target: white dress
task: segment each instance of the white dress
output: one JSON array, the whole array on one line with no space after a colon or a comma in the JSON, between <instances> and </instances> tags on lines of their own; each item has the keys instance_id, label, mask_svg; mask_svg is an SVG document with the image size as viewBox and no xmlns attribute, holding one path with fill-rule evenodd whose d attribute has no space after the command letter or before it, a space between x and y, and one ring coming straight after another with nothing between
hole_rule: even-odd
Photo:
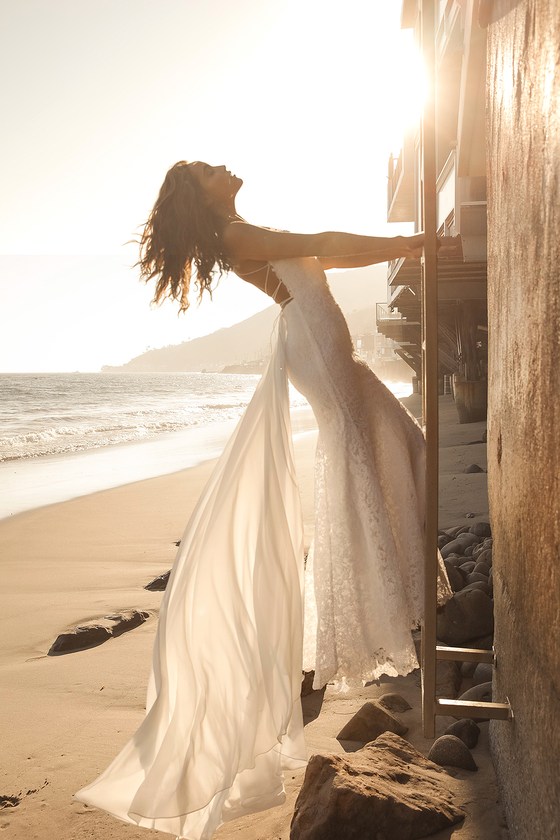
<instances>
[{"instance_id":1,"label":"white dress","mask_svg":"<svg viewBox=\"0 0 560 840\"><path fill-rule=\"evenodd\" d=\"M162 603L144 723L101 777L75 795L79 800L102 809L123 820L193 840L208 840L222 822L281 803L284 799L283 772L306 765L300 697L302 669L314 668L316 688L334 678L365 679L408 673L418 666L411 631L422 617L423 594L424 440L420 426L368 368L355 358L346 322L329 290L318 260L308 259L274 261L272 267L294 298L281 313L271 360L253 398L216 467L187 526ZM311 403L319 425L316 482L316 521L314 545L307 562L304 585L302 516L294 468L289 417L288 376ZM449 594L442 578L441 595Z\"/></svg>"}]
</instances>

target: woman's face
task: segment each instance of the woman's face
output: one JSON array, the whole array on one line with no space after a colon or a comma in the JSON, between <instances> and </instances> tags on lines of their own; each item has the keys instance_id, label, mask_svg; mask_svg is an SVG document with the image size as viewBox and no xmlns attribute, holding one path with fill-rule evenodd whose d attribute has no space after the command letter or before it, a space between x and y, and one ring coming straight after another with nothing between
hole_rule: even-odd
<instances>
[{"instance_id":1,"label":"woman's face","mask_svg":"<svg viewBox=\"0 0 560 840\"><path fill-rule=\"evenodd\" d=\"M235 196L242 185L243 181L232 174L223 166L212 166L199 160L188 165L193 175L207 198L210 205L228 203Z\"/></svg>"}]
</instances>

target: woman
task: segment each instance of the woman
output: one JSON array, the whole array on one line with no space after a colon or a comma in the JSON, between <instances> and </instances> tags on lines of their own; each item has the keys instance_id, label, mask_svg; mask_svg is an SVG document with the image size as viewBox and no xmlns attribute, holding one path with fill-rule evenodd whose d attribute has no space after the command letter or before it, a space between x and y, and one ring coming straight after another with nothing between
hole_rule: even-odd
<instances>
[{"instance_id":1,"label":"woman","mask_svg":"<svg viewBox=\"0 0 560 840\"><path fill-rule=\"evenodd\" d=\"M423 235L388 239L340 233L300 235L251 226L236 213L235 196L243 182L222 167L180 161L168 173L142 236L140 265L144 279L156 279L155 301L171 296L185 311L193 265L200 294L211 287L213 268L230 269L271 296L282 308L272 359L245 414L223 454L186 528L161 608L145 719L134 737L100 778L76 795L80 800L104 809L124 820L194 840L207 840L222 822L284 801L283 770L306 765L300 699L302 667L315 670L315 688L334 678L374 679L383 674L406 674L418 665L410 631L421 618L424 441L419 425L367 367L355 358L347 325L327 286L323 268L363 266L403 256L418 256ZM303 531L291 448L287 375L313 406L320 430L316 466L316 535L303 578Z\"/></svg>"}]
</instances>

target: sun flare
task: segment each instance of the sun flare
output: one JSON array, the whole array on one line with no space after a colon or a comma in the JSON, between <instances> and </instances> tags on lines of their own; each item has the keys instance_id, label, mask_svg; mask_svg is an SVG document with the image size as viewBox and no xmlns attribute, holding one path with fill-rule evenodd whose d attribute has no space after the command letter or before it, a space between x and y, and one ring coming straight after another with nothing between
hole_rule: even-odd
<instances>
[{"instance_id":1,"label":"sun flare","mask_svg":"<svg viewBox=\"0 0 560 840\"><path fill-rule=\"evenodd\" d=\"M407 32L402 35L410 35L399 56L399 61L393 64L393 71L390 81L392 92L392 134L397 147L392 150L397 152L402 143L403 136L420 121L426 96L426 75L422 56L418 47L413 41L412 34Z\"/></svg>"}]
</instances>

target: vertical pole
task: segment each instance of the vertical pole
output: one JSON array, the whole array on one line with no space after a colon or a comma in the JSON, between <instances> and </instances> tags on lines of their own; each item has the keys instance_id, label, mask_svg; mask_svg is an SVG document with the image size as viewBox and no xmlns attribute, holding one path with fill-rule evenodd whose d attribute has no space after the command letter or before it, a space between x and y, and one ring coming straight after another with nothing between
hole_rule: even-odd
<instances>
[{"instance_id":1,"label":"vertical pole","mask_svg":"<svg viewBox=\"0 0 560 840\"><path fill-rule=\"evenodd\" d=\"M435 103L435 0L420 0L421 26L421 43L426 75L426 97L422 120L422 204L425 239L422 267L422 344L423 366L423 416L426 438L426 490L425 577L424 618L422 637L422 696L424 737L433 738L435 733L436 649L438 502L438 326L436 170Z\"/></svg>"}]
</instances>

